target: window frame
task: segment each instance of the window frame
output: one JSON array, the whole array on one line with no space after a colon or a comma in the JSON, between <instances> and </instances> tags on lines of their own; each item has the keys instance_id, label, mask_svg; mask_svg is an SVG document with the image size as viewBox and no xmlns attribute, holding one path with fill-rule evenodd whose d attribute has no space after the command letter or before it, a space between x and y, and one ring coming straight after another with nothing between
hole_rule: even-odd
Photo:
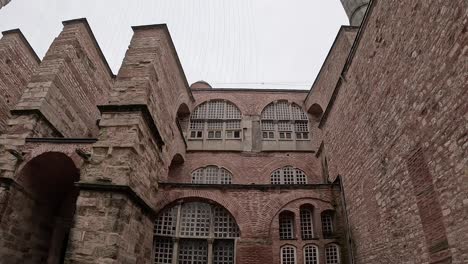
<instances>
[{"instance_id":1,"label":"window frame","mask_svg":"<svg viewBox=\"0 0 468 264\"><path fill-rule=\"evenodd\" d=\"M297 250L295 246L288 244L287 244L280 247L280 263L283 264L291 264L290 262L284 262L284 256L285 252L282 250L289 249L293 249L293 255L294 259L292 264L298 264L297 263Z\"/></svg>"},{"instance_id":2,"label":"window frame","mask_svg":"<svg viewBox=\"0 0 468 264\"><path fill-rule=\"evenodd\" d=\"M214 165L207 165L209 166L200 167L192 171L190 175L191 177L191 184L216 185L226 185L233 184L232 179L233 181L233 175L230 171L223 167L221 167ZM208 171L208 169L213 169L216 168L216 177L217 181L215 183L209 182ZM198 182L195 182L196 178L196 177L200 177L202 181ZM197 172L198 174L201 170L201 175L196 175Z\"/></svg>"},{"instance_id":3,"label":"window frame","mask_svg":"<svg viewBox=\"0 0 468 264\"><path fill-rule=\"evenodd\" d=\"M296 229L295 215L293 212L286 210L281 212L280 212L278 216L278 228L279 240L297 240L296 233L295 227ZM286 217L289 223L287 223L288 227L285 227L289 230L284 230L284 223L283 221ZM287 236L283 236L286 232Z\"/></svg>"},{"instance_id":4,"label":"window frame","mask_svg":"<svg viewBox=\"0 0 468 264\"><path fill-rule=\"evenodd\" d=\"M328 264L341 264L341 250L339 245L335 243L330 243L326 245L325 246L324 252L325 258L325 263ZM335 248L336 252L336 257L337 257L336 261L338 262L329 262L328 252L327 250L332 247Z\"/></svg>"},{"instance_id":5,"label":"window frame","mask_svg":"<svg viewBox=\"0 0 468 264\"><path fill-rule=\"evenodd\" d=\"M320 262L320 251L318 246L314 244L305 244L303 248L303 260L304 264L319 264ZM307 260L306 252L306 248L310 248L308 247L314 248L316 252L316 256L315 260L312 260L312 263L309 263Z\"/></svg>"},{"instance_id":6,"label":"window frame","mask_svg":"<svg viewBox=\"0 0 468 264\"><path fill-rule=\"evenodd\" d=\"M308 177L306 173L302 170L296 167L291 166L287 165L289 166L284 166L273 171L270 175L270 184L275 185L304 185L308 184ZM293 182L291 183L287 182L285 177L290 175L285 175L286 170L292 170L293 174ZM279 175L275 174L279 172Z\"/></svg>"},{"instance_id":7,"label":"window frame","mask_svg":"<svg viewBox=\"0 0 468 264\"><path fill-rule=\"evenodd\" d=\"M243 115L239 108L233 103L227 100L219 99L213 99L204 102L198 105L189 117L187 139L192 140L225 141L223 140L242 140L243 131L242 124ZM232 132L232 137L227 135ZM239 136L235 136L237 132ZM221 113L216 111L223 111Z\"/></svg>"},{"instance_id":8,"label":"window frame","mask_svg":"<svg viewBox=\"0 0 468 264\"><path fill-rule=\"evenodd\" d=\"M275 101L265 106L261 114L261 123L260 127L261 131L261 137L263 141L311 141L310 133L311 133L310 121L307 114L298 104L284 100L278 100L280 101ZM298 124L304 124L304 122L306 131L300 130L298 128ZM289 124L289 129L281 128L282 124ZM267 122L269 125L267 130L265 125ZM285 108L288 111L284 112ZM283 106L287 104L286 108Z\"/></svg>"}]
</instances>

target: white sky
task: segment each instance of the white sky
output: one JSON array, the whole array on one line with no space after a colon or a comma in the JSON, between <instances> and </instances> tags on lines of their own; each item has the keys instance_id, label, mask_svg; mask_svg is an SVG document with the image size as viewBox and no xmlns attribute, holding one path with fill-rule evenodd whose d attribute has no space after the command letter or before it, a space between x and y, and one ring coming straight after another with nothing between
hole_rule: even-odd
<instances>
[{"instance_id":1,"label":"white sky","mask_svg":"<svg viewBox=\"0 0 468 264\"><path fill-rule=\"evenodd\" d=\"M326 56L341 25L348 24L348 20L339 0L12 0L9 4L0 10L0 32L19 27L37 53L42 58L53 40L62 29L61 21L78 18L86 17L114 73L118 71L132 35L131 26L136 25L167 23L189 83L204 79L215 87L282 88L307 89L311 86Z\"/></svg>"}]
</instances>

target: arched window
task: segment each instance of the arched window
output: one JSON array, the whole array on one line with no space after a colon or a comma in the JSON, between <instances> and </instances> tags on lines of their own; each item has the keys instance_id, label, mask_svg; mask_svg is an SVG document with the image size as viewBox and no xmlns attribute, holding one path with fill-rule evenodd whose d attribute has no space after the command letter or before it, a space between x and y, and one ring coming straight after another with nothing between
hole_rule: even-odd
<instances>
[{"instance_id":1,"label":"arched window","mask_svg":"<svg viewBox=\"0 0 468 264\"><path fill-rule=\"evenodd\" d=\"M289 211L284 211L279 214L279 235L281 240L295 239L294 238L294 213L293 213Z\"/></svg>"},{"instance_id":2,"label":"arched window","mask_svg":"<svg viewBox=\"0 0 468 264\"><path fill-rule=\"evenodd\" d=\"M326 264L339 264L341 263L340 258L339 248L338 245L334 244L330 244L325 247L325 250Z\"/></svg>"},{"instance_id":3,"label":"arched window","mask_svg":"<svg viewBox=\"0 0 468 264\"><path fill-rule=\"evenodd\" d=\"M283 246L281 249L281 264L296 264L296 248L292 246L286 245L288 246Z\"/></svg>"},{"instance_id":4,"label":"arched window","mask_svg":"<svg viewBox=\"0 0 468 264\"><path fill-rule=\"evenodd\" d=\"M223 100L212 100L203 103L197 107L195 109L190 117L189 136L190 139L241 139L241 111L233 104Z\"/></svg>"},{"instance_id":5,"label":"arched window","mask_svg":"<svg viewBox=\"0 0 468 264\"><path fill-rule=\"evenodd\" d=\"M291 166L285 166L285 167L275 170L271 175L271 184L307 184L307 178L305 174L302 170L295 168Z\"/></svg>"},{"instance_id":6,"label":"arched window","mask_svg":"<svg viewBox=\"0 0 468 264\"><path fill-rule=\"evenodd\" d=\"M155 222L155 243L154 247L155 257L155 264L164 264L171 263L174 258L177 263L200 264L210 263L217 264L234 264L234 246L235 238L240 236L239 229L233 217L223 208L219 206L200 202L190 202L188 203L182 203L167 209L160 213ZM213 251L212 260L208 260L208 252ZM178 248L178 252L173 251Z\"/></svg>"},{"instance_id":7,"label":"arched window","mask_svg":"<svg viewBox=\"0 0 468 264\"><path fill-rule=\"evenodd\" d=\"M301 236L303 240L310 240L314 238L313 217L313 206L309 206L305 205L307 206L301 206L300 211L300 216L301 232Z\"/></svg>"},{"instance_id":8,"label":"arched window","mask_svg":"<svg viewBox=\"0 0 468 264\"><path fill-rule=\"evenodd\" d=\"M303 250L304 254L304 263L307 264L318 264L319 262L319 256L318 247L315 245L306 245Z\"/></svg>"},{"instance_id":9,"label":"arched window","mask_svg":"<svg viewBox=\"0 0 468 264\"><path fill-rule=\"evenodd\" d=\"M272 102L264 108L261 115L262 138L265 140L273 140L277 139L282 140L309 140L309 124L307 115L297 104L284 101Z\"/></svg>"},{"instance_id":10,"label":"arched window","mask_svg":"<svg viewBox=\"0 0 468 264\"><path fill-rule=\"evenodd\" d=\"M232 174L228 171L226 169L215 166L208 166L206 167L200 168L192 172L191 177L192 175L192 183L197 184L231 184L232 182Z\"/></svg>"},{"instance_id":11,"label":"arched window","mask_svg":"<svg viewBox=\"0 0 468 264\"><path fill-rule=\"evenodd\" d=\"M330 210L328 210L321 213L322 231L324 238L329 238L333 237L334 228L333 221L334 212Z\"/></svg>"}]
</instances>

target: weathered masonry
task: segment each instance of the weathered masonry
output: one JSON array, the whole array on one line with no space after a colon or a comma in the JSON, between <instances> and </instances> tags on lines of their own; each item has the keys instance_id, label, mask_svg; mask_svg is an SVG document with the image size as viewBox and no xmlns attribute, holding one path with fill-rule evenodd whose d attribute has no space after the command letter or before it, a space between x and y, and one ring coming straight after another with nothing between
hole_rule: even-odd
<instances>
[{"instance_id":1,"label":"weathered masonry","mask_svg":"<svg viewBox=\"0 0 468 264\"><path fill-rule=\"evenodd\" d=\"M0 263L170 263L243 264L468 263L468 103L468 7L466 1L376 0L370 2L346 1L350 10L365 4L367 10L359 27L345 26L341 28L316 80L310 90L246 89L215 89L204 81L188 84L166 25L137 26L119 72L113 75L85 18L67 21L41 61L18 29L7 31L0 40L0 246Z\"/></svg>"}]
</instances>

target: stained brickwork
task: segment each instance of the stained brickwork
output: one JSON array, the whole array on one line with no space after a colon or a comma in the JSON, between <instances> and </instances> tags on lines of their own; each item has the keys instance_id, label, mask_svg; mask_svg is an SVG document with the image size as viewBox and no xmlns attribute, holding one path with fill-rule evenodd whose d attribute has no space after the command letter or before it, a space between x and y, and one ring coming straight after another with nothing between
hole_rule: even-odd
<instances>
[{"instance_id":1,"label":"stained brickwork","mask_svg":"<svg viewBox=\"0 0 468 264\"><path fill-rule=\"evenodd\" d=\"M355 246L356 263L467 263L466 229L467 187L466 183L467 145L466 123L467 59L468 45L466 1L374 1L368 20L362 25L360 34L343 72L342 81L336 86L334 102L326 111L321 123L331 176L342 175L347 202L347 209ZM419 145L424 157L424 163L416 162L422 159L410 156ZM388 16L388 10L392 10L392 16Z\"/></svg>"}]
</instances>

